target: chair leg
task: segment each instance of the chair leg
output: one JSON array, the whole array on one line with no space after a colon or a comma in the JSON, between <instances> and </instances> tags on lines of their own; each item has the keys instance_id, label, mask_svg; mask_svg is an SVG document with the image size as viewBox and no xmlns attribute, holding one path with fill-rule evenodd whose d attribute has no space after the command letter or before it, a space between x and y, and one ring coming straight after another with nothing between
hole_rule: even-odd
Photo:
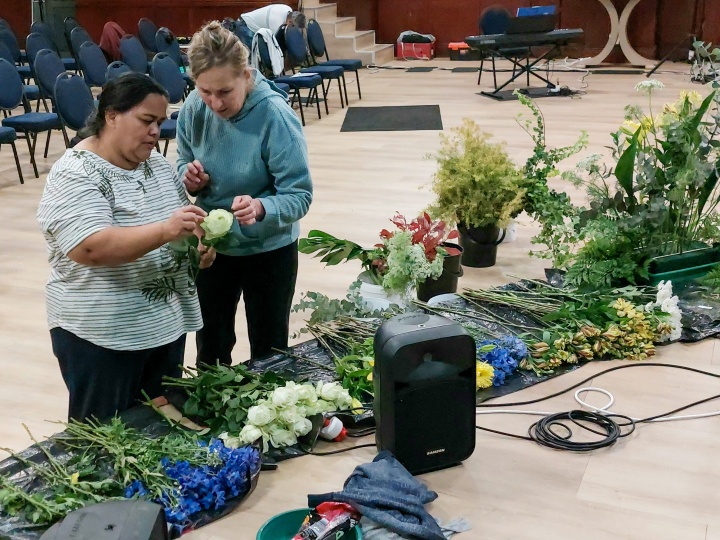
<instances>
[{"instance_id":1,"label":"chair leg","mask_svg":"<svg viewBox=\"0 0 720 540\"><path fill-rule=\"evenodd\" d=\"M66 147L67 148L71 147L70 146L70 141L64 124L65 123L61 124L61 129Z\"/></svg>"},{"instance_id":2,"label":"chair leg","mask_svg":"<svg viewBox=\"0 0 720 540\"><path fill-rule=\"evenodd\" d=\"M338 77L337 81L337 85L339 90L340 99L341 103L341 108L345 109L345 106L343 96L343 84L342 86L341 81ZM344 79L344 74L343 77Z\"/></svg>"},{"instance_id":3,"label":"chair leg","mask_svg":"<svg viewBox=\"0 0 720 540\"><path fill-rule=\"evenodd\" d=\"M359 76L359 70L355 70L356 77L356 81L358 92L359 99L362 99L361 91L360 87Z\"/></svg>"},{"instance_id":4,"label":"chair leg","mask_svg":"<svg viewBox=\"0 0 720 540\"><path fill-rule=\"evenodd\" d=\"M495 62L495 58L496 57L492 56L492 64L493 76L494 88L496 91L498 87L497 82L497 75Z\"/></svg>"},{"instance_id":5,"label":"chair leg","mask_svg":"<svg viewBox=\"0 0 720 540\"><path fill-rule=\"evenodd\" d=\"M38 171L35 159L35 147L37 139L37 133L30 134L29 132L25 132L25 137L27 142L31 160L31 163L33 167L34 173L36 178L40 178L39 177Z\"/></svg>"},{"instance_id":6,"label":"chair leg","mask_svg":"<svg viewBox=\"0 0 720 540\"><path fill-rule=\"evenodd\" d=\"M163 151L163 157L166 157L170 139L166 139Z\"/></svg>"},{"instance_id":7,"label":"chair leg","mask_svg":"<svg viewBox=\"0 0 720 540\"><path fill-rule=\"evenodd\" d=\"M317 86L312 90L314 90L316 106L317 106L318 118L321 119L321 112L319 98L317 87ZM326 108L327 106L327 101L326 103Z\"/></svg>"},{"instance_id":8,"label":"chair leg","mask_svg":"<svg viewBox=\"0 0 720 540\"><path fill-rule=\"evenodd\" d=\"M12 147L13 152L17 170L19 175L20 183L24 185L24 179L23 177L16 146L14 141L10 143Z\"/></svg>"},{"instance_id":9,"label":"chair leg","mask_svg":"<svg viewBox=\"0 0 720 540\"><path fill-rule=\"evenodd\" d=\"M46 143L44 153L44 158L47 159L48 155L50 139L51 134L52 130L48 130L47 133Z\"/></svg>"},{"instance_id":10,"label":"chair leg","mask_svg":"<svg viewBox=\"0 0 720 540\"><path fill-rule=\"evenodd\" d=\"M347 94L347 90L346 81L344 73L343 72L342 79L342 83L345 99L345 104L347 104L349 105L348 95Z\"/></svg>"},{"instance_id":11,"label":"chair leg","mask_svg":"<svg viewBox=\"0 0 720 540\"><path fill-rule=\"evenodd\" d=\"M301 118L302 125L305 126L305 119L303 110L302 99L301 97L299 88L296 88L294 92L293 99L293 100L296 98L298 102ZM309 93L312 94L312 88Z\"/></svg>"},{"instance_id":12,"label":"chair leg","mask_svg":"<svg viewBox=\"0 0 720 540\"><path fill-rule=\"evenodd\" d=\"M328 81L328 86L326 90L326 88L323 81L322 87L323 91L323 93L324 103L326 111L326 115L329 115L328 101L327 94L327 89L329 89L329 88L331 81Z\"/></svg>"},{"instance_id":13,"label":"chair leg","mask_svg":"<svg viewBox=\"0 0 720 540\"><path fill-rule=\"evenodd\" d=\"M529 88L530 84L530 74L529 59L529 55L526 59L526 71L527 85Z\"/></svg>"}]
</instances>

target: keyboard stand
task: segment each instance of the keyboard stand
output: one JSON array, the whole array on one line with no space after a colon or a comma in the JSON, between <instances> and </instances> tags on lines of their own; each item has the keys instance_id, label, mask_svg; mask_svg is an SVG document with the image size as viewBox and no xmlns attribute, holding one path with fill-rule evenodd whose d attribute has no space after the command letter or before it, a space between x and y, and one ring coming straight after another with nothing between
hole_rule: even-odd
<instances>
[{"instance_id":1,"label":"keyboard stand","mask_svg":"<svg viewBox=\"0 0 720 540\"><path fill-rule=\"evenodd\" d=\"M556 85L547 78L540 75L532 70L538 63L546 59L560 47L559 43L553 45L543 54L530 63L524 64L515 57L509 54L503 54L501 49L491 51L492 54L509 60L514 66L514 73L510 79L492 92L482 91L480 94L499 101L505 100L514 98L508 98L499 93L506 87L520 77L527 73L528 81L530 74L542 81L547 85L554 87Z\"/></svg>"}]
</instances>

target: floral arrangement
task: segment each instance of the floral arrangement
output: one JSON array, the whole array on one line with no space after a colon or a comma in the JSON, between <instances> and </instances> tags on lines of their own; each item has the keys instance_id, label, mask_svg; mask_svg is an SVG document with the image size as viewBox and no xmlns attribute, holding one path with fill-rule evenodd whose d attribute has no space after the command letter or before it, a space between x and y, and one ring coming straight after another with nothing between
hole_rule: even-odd
<instances>
[{"instance_id":1,"label":"floral arrangement","mask_svg":"<svg viewBox=\"0 0 720 540\"><path fill-rule=\"evenodd\" d=\"M162 472L177 485L170 497L166 492L158 498L153 498L143 482L136 480L126 487L123 495L127 498L149 498L163 506L167 522L181 534L191 523L191 516L201 511L213 509L217 510L225 506L227 500L245 494L250 490L250 477L260 471L260 454L257 448L250 446L238 448L228 448L221 440L213 439L209 442L198 441L199 453L207 462L200 466L191 464L188 460L174 461L167 457L161 459Z\"/></svg>"},{"instance_id":2,"label":"floral arrangement","mask_svg":"<svg viewBox=\"0 0 720 540\"><path fill-rule=\"evenodd\" d=\"M588 207L577 207L561 196L540 198L545 202L562 200L557 212L537 215L543 227L540 237L534 240L548 246L546 254L557 268L568 270L564 281L571 286L606 287L639 282L648 277L648 266L652 257L683 252L712 243L720 236L720 218L717 211L720 200L720 144L717 137L720 132L720 93L714 89L704 100L697 92L683 92L674 103L664 105L657 113L653 109L653 94L664 87L661 82L650 79L637 84L636 90L648 96L647 113L637 106L626 107L624 124L612 136L611 154L614 161L613 167L606 165L599 154L580 161L577 171L563 176L586 190L590 201Z\"/></svg>"},{"instance_id":3,"label":"floral arrangement","mask_svg":"<svg viewBox=\"0 0 720 540\"><path fill-rule=\"evenodd\" d=\"M452 129L450 135L440 134L441 144L437 153L427 156L435 159L438 166L432 185L437 200L429 207L430 214L451 224L461 224L466 227L480 227L493 225L503 228L521 208L524 190L520 186L522 176L502 145L489 142L490 134L482 132L477 122L464 118L461 126Z\"/></svg>"},{"instance_id":4,"label":"floral arrangement","mask_svg":"<svg viewBox=\"0 0 720 540\"><path fill-rule=\"evenodd\" d=\"M376 244L373 248L366 249L353 242L336 238L322 231L313 230L299 242L299 252L313 254L327 265L334 265L344 261L359 259L371 283L381 285L388 291L406 295L419 282L439 277L442 272L444 256L459 255L460 251L456 248L442 245L447 241L458 237L457 231L451 230L442 220L432 220L428 214L424 213L409 222L403 215L398 213L390 220L396 227L395 231L384 229L380 232L381 243Z\"/></svg>"},{"instance_id":5,"label":"floral arrangement","mask_svg":"<svg viewBox=\"0 0 720 540\"><path fill-rule=\"evenodd\" d=\"M308 434L312 428L312 422L307 418L319 414L347 409L352 405L352 400L347 390L337 383L318 382L316 386L310 383L299 384L289 381L283 386L277 388L264 398L257 401L248 411L246 423L238 435L224 433L219 436L227 445L233 448L252 443L262 438L265 452L268 448L268 443L274 447L280 448L297 444L297 437Z\"/></svg>"}]
</instances>

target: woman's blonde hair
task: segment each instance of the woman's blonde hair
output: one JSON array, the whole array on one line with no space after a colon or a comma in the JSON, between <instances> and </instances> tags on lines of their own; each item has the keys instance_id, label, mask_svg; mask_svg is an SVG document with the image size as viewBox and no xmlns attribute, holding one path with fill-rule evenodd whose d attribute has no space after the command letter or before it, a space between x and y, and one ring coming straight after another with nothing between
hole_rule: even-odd
<instances>
[{"instance_id":1,"label":"woman's blonde hair","mask_svg":"<svg viewBox=\"0 0 720 540\"><path fill-rule=\"evenodd\" d=\"M249 51L236 35L225 28L217 20L208 23L200 30L193 35L188 51L189 66L192 79L195 79L204 72L212 68L228 66L232 67L238 77L248 68Z\"/></svg>"}]
</instances>

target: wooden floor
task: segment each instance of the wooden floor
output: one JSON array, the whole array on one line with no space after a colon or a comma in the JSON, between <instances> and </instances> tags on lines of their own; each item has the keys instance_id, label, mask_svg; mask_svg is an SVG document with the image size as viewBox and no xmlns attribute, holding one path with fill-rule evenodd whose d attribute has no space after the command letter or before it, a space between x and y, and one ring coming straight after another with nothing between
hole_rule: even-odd
<instances>
[{"instance_id":1,"label":"wooden floor","mask_svg":"<svg viewBox=\"0 0 720 540\"><path fill-rule=\"evenodd\" d=\"M474 527L458 539L543 539L720 540L720 458L720 419L711 418L644 426L609 449L582 455L547 450L531 443L479 432L475 454L461 466L421 476L440 496L428 509L438 518L466 517ZM60 135L54 134L48 159L39 158L40 179L33 179L26 149L21 154L27 184L19 186L9 147L0 151L0 204L4 232L0 268L0 446L22 449L30 444L21 424L25 423L37 437L49 435L58 427L45 421L64 418L68 398L51 348L45 321L44 284L48 274L45 245L34 216L48 170L64 150ZM431 201L428 185L435 163L424 156L438 147L438 131L339 133L344 116L333 91L330 115L319 121L309 112L306 130L316 196L308 216L301 222L303 233L315 227L368 246L377 241L377 233L397 209L410 217ZM522 107L516 102L499 103L477 95L476 73L452 73L446 69L467 64L433 60L438 69L428 73L407 73L401 70L361 71L363 100L358 102L350 80L351 106L422 105L439 103L445 129L458 125L463 117L475 119L498 140L505 140L514 159L521 164L531 150L531 141L514 120ZM282 463L278 471L262 474L258 488L236 513L187 536L196 540L253 539L259 526L273 514L306 505L306 494L339 490L356 465L373 459L374 449L363 449L331 457L308 456ZM633 89L640 75L590 75L586 95L576 99L560 98L541 100L552 145L570 144L582 128L590 132L590 152L601 152L622 120L625 104L646 102ZM624 370L592 381L616 395L615 411L635 416L664 412L694 400L720 393L720 381L664 368ZM501 285L518 277L541 277L544 262L527 256L535 227L523 218L516 243L501 245L496 266L487 270L466 268L461 286ZM360 270L356 263L324 269L312 258L301 255L297 292L320 291L339 298ZM720 352L712 339L696 344L676 344L660 350L657 360L692 366L720 373ZM541 397L619 362L594 364L513 395L503 401ZM674 100L681 89L702 89L690 83L686 65L665 65L672 72L657 76L667 85L655 102ZM532 419L524 416L495 416L479 418L482 425L524 434ZM575 407L572 396L563 396L537 406L539 410L560 411ZM248 357L243 318L237 320L240 341L234 355L237 362ZM560 84L579 87L579 73L558 73ZM189 339L186 363L193 364L194 344ZM302 315L294 315L293 329L301 328ZM717 410L717 404L697 408L702 412Z\"/></svg>"}]
</instances>

